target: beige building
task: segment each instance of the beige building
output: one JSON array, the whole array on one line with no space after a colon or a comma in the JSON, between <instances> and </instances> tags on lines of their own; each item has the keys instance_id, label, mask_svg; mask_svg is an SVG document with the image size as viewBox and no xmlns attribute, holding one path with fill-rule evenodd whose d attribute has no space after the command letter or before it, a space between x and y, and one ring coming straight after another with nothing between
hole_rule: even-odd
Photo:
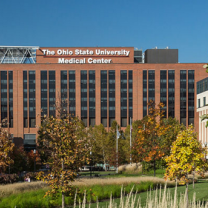
<instances>
[{"instance_id":1,"label":"beige building","mask_svg":"<svg viewBox=\"0 0 208 208\"><path fill-rule=\"evenodd\" d=\"M203 147L207 147L208 143L208 129L206 126L206 124L208 120L206 119L202 121L203 116L204 116L208 115L208 78L206 78L197 82L197 98L196 103L197 107L197 111L199 114L199 124L198 137L200 142L202 143ZM207 160L208 159L208 155L206 155Z\"/></svg>"}]
</instances>

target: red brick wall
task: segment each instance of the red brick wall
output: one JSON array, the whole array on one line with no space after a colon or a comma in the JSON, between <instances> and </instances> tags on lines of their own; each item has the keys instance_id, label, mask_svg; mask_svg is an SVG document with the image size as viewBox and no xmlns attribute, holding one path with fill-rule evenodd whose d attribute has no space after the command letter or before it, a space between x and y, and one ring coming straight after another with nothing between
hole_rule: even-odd
<instances>
[{"instance_id":1,"label":"red brick wall","mask_svg":"<svg viewBox=\"0 0 208 208\"><path fill-rule=\"evenodd\" d=\"M40 115L41 101L40 97L41 93L40 84L40 70L56 70L56 98L58 99L60 96L60 70L75 70L76 76L76 113L80 118L81 114L81 103L80 80L80 70L95 70L96 94L96 124L100 124L101 119L100 106L100 70L115 70L115 94L116 99L115 106L116 104L115 113L117 122L120 124L120 70L133 70L133 120L141 119L143 114L143 96L142 98L143 90L143 70L155 70L155 96L157 104L160 100L160 70L175 70L175 117L180 120L180 70L195 70L195 106L196 104L196 82L208 76L203 67L203 63L198 64L87 64L83 65L77 64L11 64L0 64L0 71L5 71L13 70L13 87L14 91L13 95L14 115L14 128L10 128L10 132L16 137L22 137L26 133L37 133L38 128L23 128L23 70L36 70L36 126L40 125ZM195 128L198 132L198 121L199 117L195 107Z\"/></svg>"}]
</instances>

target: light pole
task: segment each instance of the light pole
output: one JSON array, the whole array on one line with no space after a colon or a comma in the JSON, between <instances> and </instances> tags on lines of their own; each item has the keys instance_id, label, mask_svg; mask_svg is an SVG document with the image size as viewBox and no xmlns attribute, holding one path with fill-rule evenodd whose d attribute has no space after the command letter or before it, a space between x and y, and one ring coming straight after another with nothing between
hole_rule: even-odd
<instances>
[{"instance_id":1,"label":"light pole","mask_svg":"<svg viewBox=\"0 0 208 208\"><path fill-rule=\"evenodd\" d=\"M90 150L90 178L92 178L92 152Z\"/></svg>"},{"instance_id":2,"label":"light pole","mask_svg":"<svg viewBox=\"0 0 208 208\"><path fill-rule=\"evenodd\" d=\"M131 117L130 118L130 164L132 164L132 152L131 154L132 146L132 130Z\"/></svg>"},{"instance_id":3,"label":"light pole","mask_svg":"<svg viewBox=\"0 0 208 208\"><path fill-rule=\"evenodd\" d=\"M207 147L207 142L204 143L205 151L205 159L206 161L206 157Z\"/></svg>"},{"instance_id":4,"label":"light pole","mask_svg":"<svg viewBox=\"0 0 208 208\"><path fill-rule=\"evenodd\" d=\"M34 173L36 170L36 150L35 148L33 152L34 154Z\"/></svg>"}]
</instances>

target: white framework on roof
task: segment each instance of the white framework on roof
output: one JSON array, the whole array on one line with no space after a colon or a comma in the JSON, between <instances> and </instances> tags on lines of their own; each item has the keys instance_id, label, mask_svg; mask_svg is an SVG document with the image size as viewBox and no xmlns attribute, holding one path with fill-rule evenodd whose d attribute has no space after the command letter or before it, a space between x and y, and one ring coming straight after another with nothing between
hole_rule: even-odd
<instances>
[{"instance_id":1,"label":"white framework on roof","mask_svg":"<svg viewBox=\"0 0 208 208\"><path fill-rule=\"evenodd\" d=\"M10 63L15 64L35 63L36 63L36 50L40 48L39 47L33 46L0 46L0 64Z\"/></svg>"}]
</instances>

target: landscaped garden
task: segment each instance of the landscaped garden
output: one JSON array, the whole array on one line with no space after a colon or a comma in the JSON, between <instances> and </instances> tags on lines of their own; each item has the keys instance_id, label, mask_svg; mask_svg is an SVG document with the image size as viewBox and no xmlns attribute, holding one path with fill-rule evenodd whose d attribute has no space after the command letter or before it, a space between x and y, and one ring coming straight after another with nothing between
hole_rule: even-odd
<instances>
[{"instance_id":1,"label":"landscaped garden","mask_svg":"<svg viewBox=\"0 0 208 208\"><path fill-rule=\"evenodd\" d=\"M38 151L27 152L14 146L5 129L0 128L1 137L0 142L0 159L1 173L0 179L1 183L0 190L0 208L40 208L77 207L107 207L131 208L150 207L158 208L165 207L179 207L189 208L197 204L197 208L206 206L202 200L208 201L207 190L208 182L203 177L208 168L207 160L205 160L206 150L197 139L197 135L192 126L186 128L173 118L163 119L163 104L159 104L157 108L152 100L149 104L149 115L139 121L135 121L132 126L126 128L125 133L121 130L116 121L112 123L111 129L108 133L102 124L86 130L83 124L78 118L64 113L57 117L48 117L44 116L38 133ZM132 137L132 146L128 146L130 141L129 132ZM26 168L27 172L20 173L21 168ZM37 171L43 165L48 168ZM113 169L117 171L108 171Z\"/></svg>"},{"instance_id":2,"label":"landscaped garden","mask_svg":"<svg viewBox=\"0 0 208 208\"><path fill-rule=\"evenodd\" d=\"M114 200L114 203L120 204L121 196L121 188L123 191L123 195L122 200L127 200L126 195L132 191L133 191L131 198L135 198L137 202L139 199L142 207L146 206L146 203L150 203L150 199L146 196L151 194L150 193L154 195L155 191L154 190L158 189L158 194L160 191L160 187L162 188L161 192L163 193L164 187L166 183L164 179L156 177L137 176L131 177L121 177L121 173L120 175L116 175L112 178L94 178L90 179L88 178L78 179L72 184L77 188L78 192L76 198L76 204L78 205L80 200L83 204L84 195L86 194L86 206L87 208L90 201L91 205L90 208L97 207L97 201L99 201L99 207L106 206L109 202L111 195ZM0 187L0 207L4 208L14 208L15 206L18 208L33 208L56 207L61 206L62 201L61 194L58 195L54 198L48 196L43 198L45 192L50 188L43 182L36 181L38 182L24 183L18 183L6 185ZM208 201L208 191L207 193L208 181L205 179L199 179L195 185L194 190L192 184L189 185L189 199L193 201L194 192L196 195L195 201L201 200L201 202ZM175 188L175 182L167 182L167 187L170 192L171 197L174 198ZM177 186L177 199L179 202L180 196L184 198L185 186ZM71 196L66 196L65 201L67 206L74 206L74 200L75 196L73 195ZM169 197L170 196L166 196L164 203L168 203ZM134 207L136 207L137 205L136 201ZM154 197L151 199L154 200Z\"/></svg>"}]
</instances>

